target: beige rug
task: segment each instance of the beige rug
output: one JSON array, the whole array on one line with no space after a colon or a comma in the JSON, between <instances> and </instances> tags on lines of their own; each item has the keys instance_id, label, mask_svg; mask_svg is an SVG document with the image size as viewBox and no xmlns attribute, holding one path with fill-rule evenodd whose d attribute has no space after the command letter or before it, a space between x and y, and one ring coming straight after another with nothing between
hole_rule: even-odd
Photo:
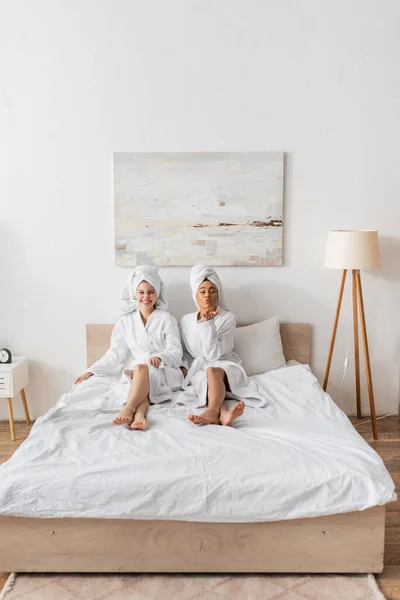
<instances>
[{"instance_id":1,"label":"beige rug","mask_svg":"<svg viewBox=\"0 0 400 600\"><path fill-rule=\"evenodd\" d=\"M222 599L257 600L385 600L372 575L349 576L327 575L306 575L302 576L290 575L154 575L24 575L10 576L0 596L0 600L198 600L218 600Z\"/></svg>"}]
</instances>

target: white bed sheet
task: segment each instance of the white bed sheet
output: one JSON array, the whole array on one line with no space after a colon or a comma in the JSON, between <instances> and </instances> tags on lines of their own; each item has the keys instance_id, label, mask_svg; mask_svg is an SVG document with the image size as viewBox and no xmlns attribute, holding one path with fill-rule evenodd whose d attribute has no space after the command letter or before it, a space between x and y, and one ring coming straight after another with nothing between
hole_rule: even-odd
<instances>
[{"instance_id":1,"label":"white bed sheet","mask_svg":"<svg viewBox=\"0 0 400 600\"><path fill-rule=\"evenodd\" d=\"M266 406L258 409L247 408L235 427L195 426L187 418L188 408L170 403L151 407L149 413L150 430L134 432L123 426L113 426L110 422L120 408L105 396L111 382L110 378L93 377L62 397L56 405L35 423L30 435L9 461L0 467L0 515L49 518L54 517L161 519L212 522L250 522L283 520L355 511L386 503L394 498L394 484L381 459L358 434L345 415L322 389L308 367L292 366L253 377L266 394Z\"/></svg>"}]
</instances>

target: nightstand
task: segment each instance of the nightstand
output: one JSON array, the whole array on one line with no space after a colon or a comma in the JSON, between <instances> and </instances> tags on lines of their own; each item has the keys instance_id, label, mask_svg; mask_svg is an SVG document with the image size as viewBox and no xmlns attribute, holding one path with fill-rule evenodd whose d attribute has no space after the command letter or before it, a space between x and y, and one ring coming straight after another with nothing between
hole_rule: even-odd
<instances>
[{"instance_id":1,"label":"nightstand","mask_svg":"<svg viewBox=\"0 0 400 600\"><path fill-rule=\"evenodd\" d=\"M12 400L20 391L21 395L27 424L30 424L30 419L24 387L29 383L28 362L27 357L13 357L13 360L11 364L0 364L0 398L7 398L10 428L12 441L15 441L15 433Z\"/></svg>"}]
</instances>

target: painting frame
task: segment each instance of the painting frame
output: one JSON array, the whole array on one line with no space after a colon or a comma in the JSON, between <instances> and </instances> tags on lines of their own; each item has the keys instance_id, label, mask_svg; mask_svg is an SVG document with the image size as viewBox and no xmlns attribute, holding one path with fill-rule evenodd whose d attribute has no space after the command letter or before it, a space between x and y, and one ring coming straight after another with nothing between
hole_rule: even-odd
<instances>
[{"instance_id":1,"label":"painting frame","mask_svg":"<svg viewBox=\"0 0 400 600\"><path fill-rule=\"evenodd\" d=\"M281 266L283 262L283 218L284 152L261 152L198 152L194 153L128 152L113 154L114 177L115 259L117 266L135 267L140 264L151 264L159 267L170 266L189 266L203 261L214 266Z\"/></svg>"}]
</instances>

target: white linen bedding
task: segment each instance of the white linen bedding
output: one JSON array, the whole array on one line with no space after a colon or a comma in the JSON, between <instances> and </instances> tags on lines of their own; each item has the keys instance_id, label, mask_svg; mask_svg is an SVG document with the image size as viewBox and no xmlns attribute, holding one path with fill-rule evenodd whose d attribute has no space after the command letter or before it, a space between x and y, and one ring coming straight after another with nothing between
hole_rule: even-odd
<instances>
[{"instance_id":1,"label":"white linen bedding","mask_svg":"<svg viewBox=\"0 0 400 600\"><path fill-rule=\"evenodd\" d=\"M247 408L234 427L208 426L198 427L187 420L188 408L170 403L150 407L148 431L133 431L110 423L120 407L104 395L113 379L94 377L77 386L36 422L29 437L8 461L0 467L0 514L29 517L57 517L155 519L213 522L246 522L269 521L309 517L360 510L390 501L394 494L394 484L381 459L358 434L344 414L323 391L308 367L292 366L253 377L266 395L266 405L257 409Z\"/></svg>"}]
</instances>

